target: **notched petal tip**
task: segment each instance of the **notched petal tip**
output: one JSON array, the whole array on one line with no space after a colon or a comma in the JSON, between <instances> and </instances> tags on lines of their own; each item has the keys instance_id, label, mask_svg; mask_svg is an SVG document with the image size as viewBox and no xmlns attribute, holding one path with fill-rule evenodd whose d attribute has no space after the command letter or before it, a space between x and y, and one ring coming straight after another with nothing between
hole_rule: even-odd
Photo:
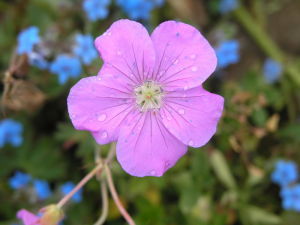
<instances>
[{"instance_id":1,"label":"notched petal tip","mask_svg":"<svg viewBox=\"0 0 300 225\"><path fill-rule=\"evenodd\" d=\"M106 43L104 43L107 37L109 39L112 35L113 34L117 33L117 35L120 35L120 42L122 41L121 38L127 38L124 36L122 37L121 33L119 32L118 31L126 29L126 30L128 33L133 32L137 32L135 31L141 29L145 30L144 26L140 23L132 20L126 19L121 19L117 21L116 21L101 35L95 39L94 44L96 48L103 59L101 52L102 53L106 47L108 51L109 46L103 45ZM117 44L119 43L114 43Z\"/></svg>"},{"instance_id":2,"label":"notched petal tip","mask_svg":"<svg viewBox=\"0 0 300 225\"><path fill-rule=\"evenodd\" d=\"M161 166L159 167L148 167L145 171L145 168L143 168L143 165L137 165L134 167L128 167L128 163L121 161L123 160L118 157L118 153L117 156L117 160L119 161L122 168L125 172L132 176L139 177L162 177L165 173L170 167L166 167L164 166L164 162L161 162Z\"/></svg>"},{"instance_id":3,"label":"notched petal tip","mask_svg":"<svg viewBox=\"0 0 300 225\"><path fill-rule=\"evenodd\" d=\"M153 32L151 36L159 60L163 61L163 58L169 58L169 62L165 65L172 65L165 68L160 66L161 71L166 71L163 76L160 77L161 82L173 89L180 87L186 87L187 89L195 87L201 84L215 71L217 64L217 59L215 51L199 30L192 26L181 22L167 21L159 25Z\"/></svg>"}]
</instances>

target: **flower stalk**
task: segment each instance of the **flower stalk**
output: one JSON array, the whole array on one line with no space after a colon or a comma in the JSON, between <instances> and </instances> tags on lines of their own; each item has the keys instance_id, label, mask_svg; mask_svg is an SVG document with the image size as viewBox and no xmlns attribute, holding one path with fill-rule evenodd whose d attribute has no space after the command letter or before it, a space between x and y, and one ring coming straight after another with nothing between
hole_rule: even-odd
<instances>
[{"instance_id":1,"label":"flower stalk","mask_svg":"<svg viewBox=\"0 0 300 225\"><path fill-rule=\"evenodd\" d=\"M252 37L256 42L268 56L282 64L284 66L287 73L290 77L296 84L298 86L300 86L300 73L298 69L299 68L296 68L294 64L287 62L286 57L285 55L272 39L271 39L261 26L255 21L243 6L241 6L241 7L234 11L233 14L234 15L236 19Z\"/></svg>"},{"instance_id":2,"label":"flower stalk","mask_svg":"<svg viewBox=\"0 0 300 225\"><path fill-rule=\"evenodd\" d=\"M111 173L109 168L105 163L104 167L105 169L108 186L114 201L120 212L129 225L135 225L135 223L131 217L125 209L122 204L120 200L114 185Z\"/></svg>"},{"instance_id":3,"label":"flower stalk","mask_svg":"<svg viewBox=\"0 0 300 225\"><path fill-rule=\"evenodd\" d=\"M63 197L65 198L61 199L57 205L57 206L61 208L62 207L70 200L75 193L79 190L93 177L103 169L103 164L101 163L99 163L96 167L81 180L72 191L65 196Z\"/></svg>"}]
</instances>

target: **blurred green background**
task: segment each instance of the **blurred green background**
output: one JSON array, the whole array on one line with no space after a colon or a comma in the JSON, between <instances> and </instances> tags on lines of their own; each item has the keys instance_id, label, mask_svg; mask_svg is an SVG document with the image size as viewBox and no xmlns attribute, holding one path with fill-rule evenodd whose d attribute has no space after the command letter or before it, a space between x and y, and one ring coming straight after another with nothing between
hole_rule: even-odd
<instances>
[{"instance_id":1,"label":"blurred green background","mask_svg":"<svg viewBox=\"0 0 300 225\"><path fill-rule=\"evenodd\" d=\"M61 85L57 77L47 69L40 69L27 62L29 57L19 56L13 59L18 43L18 34L27 27L37 26L44 45L39 46L38 53L45 49L45 60L50 63L60 54L72 53L75 34L90 34L95 38L100 35L116 20L122 18L131 18L143 23L151 32L157 25L166 20L179 20L190 24L198 28L218 52L226 41L234 40L235 48L220 52L219 61L226 61L205 83L205 89L225 97L225 109L216 134L208 144L200 149L192 149L172 168L161 178L146 177L142 178L132 177L124 172L115 160L111 166L116 187L126 208L138 225L263 225L274 224L295 225L299 224L300 216L299 212L282 208L282 200L280 196L280 187L271 182L271 174L278 159L292 160L295 164L300 163L300 82L300 2L296 0L246 0L237 2L217 0L176 0L162 1L145 10L143 5L133 10L143 10L140 17L135 15L129 6L130 2L113 1L106 7L107 15L94 21L89 20L80 0L0 0L0 67L2 82L1 122L9 117L23 125L22 142L17 148L7 142L0 149L0 225L22 224L16 218L15 213L23 207L36 213L43 206L59 201L62 196L60 187L68 181L76 183L95 166L95 142L88 132L78 131L73 128L66 110L66 99L71 87L82 77L97 74L102 64L100 57L96 59L89 65L82 65L82 74ZM101 212L101 198L99 182L94 178L83 189L81 201L68 203L64 225L83 225L94 224ZM12 188L10 181L17 171L29 174L33 180L38 179L47 182L52 194L45 199L40 199L32 182L21 188ZM104 224L126 224L110 198L108 221ZM280 69L277 75L265 65L267 59L275 60ZM6 137L0 127L0 141L4 141ZM101 146L104 152L108 152L109 146ZM230 62L229 55L234 58Z\"/></svg>"}]
</instances>

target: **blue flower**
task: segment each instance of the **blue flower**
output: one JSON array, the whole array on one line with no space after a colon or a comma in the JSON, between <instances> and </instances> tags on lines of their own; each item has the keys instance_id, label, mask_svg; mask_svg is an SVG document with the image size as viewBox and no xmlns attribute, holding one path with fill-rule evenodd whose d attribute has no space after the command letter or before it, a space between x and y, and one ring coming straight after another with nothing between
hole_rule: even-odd
<instances>
[{"instance_id":1,"label":"blue flower","mask_svg":"<svg viewBox=\"0 0 300 225\"><path fill-rule=\"evenodd\" d=\"M43 200L49 198L52 194L50 187L48 182L44 180L42 180L36 179L38 180L34 180L33 183L36 193L39 199Z\"/></svg>"},{"instance_id":2,"label":"blue flower","mask_svg":"<svg viewBox=\"0 0 300 225\"><path fill-rule=\"evenodd\" d=\"M90 35L86 35L78 34L76 37L76 44L74 50L74 54L75 54L82 59L83 63L87 65L91 64L91 63L98 55L96 50L94 46L94 41L92 36Z\"/></svg>"},{"instance_id":3,"label":"blue flower","mask_svg":"<svg viewBox=\"0 0 300 225\"><path fill-rule=\"evenodd\" d=\"M55 74L58 75L59 81L60 84L64 84L70 77L73 77L74 78L79 76L82 70L80 61L78 58L65 55L59 55L51 65L50 67L50 71Z\"/></svg>"},{"instance_id":4,"label":"blue flower","mask_svg":"<svg viewBox=\"0 0 300 225\"><path fill-rule=\"evenodd\" d=\"M238 7L238 1L236 0L221 0L219 4L219 11L223 14L229 13L230 12L234 10Z\"/></svg>"},{"instance_id":5,"label":"blue flower","mask_svg":"<svg viewBox=\"0 0 300 225\"><path fill-rule=\"evenodd\" d=\"M18 45L17 50L18 54L30 53L32 50L35 44L37 44L40 40L39 34L39 30L37 27L33 26L22 31L18 36Z\"/></svg>"},{"instance_id":6,"label":"blue flower","mask_svg":"<svg viewBox=\"0 0 300 225\"><path fill-rule=\"evenodd\" d=\"M18 122L11 119L5 119L0 122L0 147L2 148L7 143L11 144L12 146L17 147L21 145L23 141L22 132L23 134L23 128L22 124Z\"/></svg>"},{"instance_id":7,"label":"blue flower","mask_svg":"<svg viewBox=\"0 0 300 225\"><path fill-rule=\"evenodd\" d=\"M75 186L74 183L70 182L67 182L63 184L60 188L61 192L65 195L72 191ZM82 189L80 189L77 193L73 195L72 200L77 203L81 201L82 201Z\"/></svg>"},{"instance_id":8,"label":"blue flower","mask_svg":"<svg viewBox=\"0 0 300 225\"><path fill-rule=\"evenodd\" d=\"M128 14L129 18L136 20L140 19L144 20L148 20L150 18L150 14L151 12L154 8L162 6L162 5L164 2L164 0L117 0L117 5L122 8L125 13Z\"/></svg>"},{"instance_id":9,"label":"blue flower","mask_svg":"<svg viewBox=\"0 0 300 225\"><path fill-rule=\"evenodd\" d=\"M275 169L271 176L272 181L277 184L283 187L284 186L286 186L294 182L298 179L298 173L297 166L294 162L290 161L279 160L276 164L275 167Z\"/></svg>"},{"instance_id":10,"label":"blue flower","mask_svg":"<svg viewBox=\"0 0 300 225\"><path fill-rule=\"evenodd\" d=\"M282 207L286 210L294 210L298 212L300 212L300 184L298 184L291 187L285 187L281 190L280 194L282 199Z\"/></svg>"},{"instance_id":11,"label":"blue flower","mask_svg":"<svg viewBox=\"0 0 300 225\"><path fill-rule=\"evenodd\" d=\"M273 83L277 81L280 77L282 73L282 67L280 63L271 59L267 59L264 64L263 68L263 72L265 79L268 83Z\"/></svg>"},{"instance_id":12,"label":"blue flower","mask_svg":"<svg viewBox=\"0 0 300 225\"><path fill-rule=\"evenodd\" d=\"M25 173L18 171L14 174L14 176L9 179L9 184L11 188L15 189L19 189L24 187L30 182L31 178L31 176Z\"/></svg>"},{"instance_id":13,"label":"blue flower","mask_svg":"<svg viewBox=\"0 0 300 225\"><path fill-rule=\"evenodd\" d=\"M34 66L42 70L44 70L48 68L49 66L49 64L42 55L35 52L31 52L30 54L29 52L28 58L29 56L29 61L30 65Z\"/></svg>"},{"instance_id":14,"label":"blue flower","mask_svg":"<svg viewBox=\"0 0 300 225\"><path fill-rule=\"evenodd\" d=\"M239 49L240 48L239 43L237 40L230 40L226 41L223 41L216 49L216 53L218 60L218 67L220 68L224 68L228 66L229 65L237 63L240 60Z\"/></svg>"},{"instance_id":15,"label":"blue flower","mask_svg":"<svg viewBox=\"0 0 300 225\"><path fill-rule=\"evenodd\" d=\"M95 21L99 19L103 19L107 17L109 12L108 13L108 8L111 2L110 0L84 0L83 4L83 8L86 13L89 20L91 21Z\"/></svg>"}]
</instances>

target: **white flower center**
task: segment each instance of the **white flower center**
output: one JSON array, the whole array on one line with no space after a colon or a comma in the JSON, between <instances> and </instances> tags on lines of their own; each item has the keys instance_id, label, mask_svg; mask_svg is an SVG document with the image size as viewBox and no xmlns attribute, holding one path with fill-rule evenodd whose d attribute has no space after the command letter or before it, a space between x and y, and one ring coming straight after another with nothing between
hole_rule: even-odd
<instances>
[{"instance_id":1,"label":"white flower center","mask_svg":"<svg viewBox=\"0 0 300 225\"><path fill-rule=\"evenodd\" d=\"M163 91L160 85L159 85L153 81L146 81L140 86L139 86L134 89L136 97L136 102L140 109L140 110L144 112L149 110L158 109L162 106Z\"/></svg>"}]
</instances>

